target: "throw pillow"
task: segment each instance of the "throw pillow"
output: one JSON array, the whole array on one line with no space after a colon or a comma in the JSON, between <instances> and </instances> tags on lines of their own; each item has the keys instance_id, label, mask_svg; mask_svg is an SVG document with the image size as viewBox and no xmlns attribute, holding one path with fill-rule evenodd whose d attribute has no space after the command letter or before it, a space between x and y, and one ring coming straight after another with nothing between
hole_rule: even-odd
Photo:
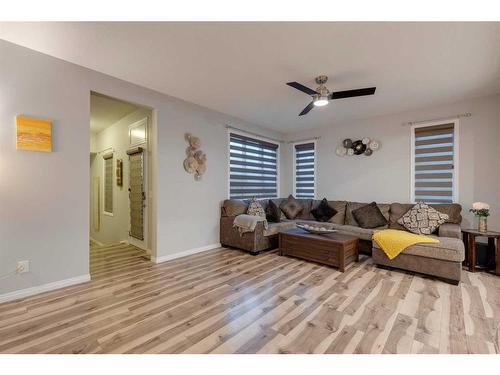
<instances>
[{"instance_id":1,"label":"throw pillow","mask_svg":"<svg viewBox=\"0 0 500 375\"><path fill-rule=\"evenodd\" d=\"M320 202L319 206L312 210L311 209L311 213L316 220L322 222L326 222L330 220L337 212L335 209L330 206L326 198L325 198Z\"/></svg>"},{"instance_id":2,"label":"throw pillow","mask_svg":"<svg viewBox=\"0 0 500 375\"><path fill-rule=\"evenodd\" d=\"M281 220L281 215L282 213L278 205L276 204L271 200L269 200L266 212L266 217L269 223L270 222L280 222Z\"/></svg>"},{"instance_id":3,"label":"throw pillow","mask_svg":"<svg viewBox=\"0 0 500 375\"><path fill-rule=\"evenodd\" d=\"M303 208L300 213L299 213L295 219L298 220L312 220L313 218L311 212L313 200L311 199L296 199L302 204Z\"/></svg>"},{"instance_id":4,"label":"throw pillow","mask_svg":"<svg viewBox=\"0 0 500 375\"><path fill-rule=\"evenodd\" d=\"M253 198L248 207L247 212L248 215L258 216L262 217L266 217L265 211L264 210L261 204L257 199Z\"/></svg>"},{"instance_id":5,"label":"throw pillow","mask_svg":"<svg viewBox=\"0 0 500 375\"><path fill-rule=\"evenodd\" d=\"M296 218L298 214L302 211L303 207L303 205L291 195L289 195L288 199L282 202L280 206L280 208L283 212L287 218L292 220Z\"/></svg>"},{"instance_id":6,"label":"throw pillow","mask_svg":"<svg viewBox=\"0 0 500 375\"><path fill-rule=\"evenodd\" d=\"M387 219L384 216L375 201L369 204L356 209L352 211L353 216L361 228L371 229L387 225L388 223Z\"/></svg>"},{"instance_id":7,"label":"throw pillow","mask_svg":"<svg viewBox=\"0 0 500 375\"><path fill-rule=\"evenodd\" d=\"M418 234L430 235L442 224L448 220L449 216L434 209L423 203L419 203L414 206L400 218L397 222L402 225L411 232Z\"/></svg>"}]
</instances>

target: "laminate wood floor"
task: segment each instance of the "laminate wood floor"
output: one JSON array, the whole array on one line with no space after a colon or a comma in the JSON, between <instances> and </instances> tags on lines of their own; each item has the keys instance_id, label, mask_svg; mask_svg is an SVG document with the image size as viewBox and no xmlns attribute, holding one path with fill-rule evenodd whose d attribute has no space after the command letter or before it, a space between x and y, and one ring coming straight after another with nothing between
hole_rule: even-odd
<instances>
[{"instance_id":1,"label":"laminate wood floor","mask_svg":"<svg viewBox=\"0 0 500 375\"><path fill-rule=\"evenodd\" d=\"M5 353L500 353L500 278L489 274L464 272L462 285L456 286L403 272L383 270L372 266L370 257L362 257L360 262L350 265L344 274L333 268L277 255L274 251L255 256L236 250L222 248L156 265L144 259L144 253L131 246L94 247L91 252L91 282L0 305L0 352Z\"/></svg>"}]
</instances>

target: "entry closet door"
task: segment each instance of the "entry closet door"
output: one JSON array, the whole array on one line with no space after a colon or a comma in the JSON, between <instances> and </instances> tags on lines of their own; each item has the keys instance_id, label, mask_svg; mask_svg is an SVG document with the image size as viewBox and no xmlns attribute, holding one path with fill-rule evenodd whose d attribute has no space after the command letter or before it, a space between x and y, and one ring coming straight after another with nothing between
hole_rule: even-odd
<instances>
[{"instance_id":1,"label":"entry closet door","mask_svg":"<svg viewBox=\"0 0 500 375\"><path fill-rule=\"evenodd\" d=\"M142 147L137 147L127 151L129 158L129 187L130 221L130 236L140 240L144 240L144 203L145 199L144 182L144 151Z\"/></svg>"}]
</instances>

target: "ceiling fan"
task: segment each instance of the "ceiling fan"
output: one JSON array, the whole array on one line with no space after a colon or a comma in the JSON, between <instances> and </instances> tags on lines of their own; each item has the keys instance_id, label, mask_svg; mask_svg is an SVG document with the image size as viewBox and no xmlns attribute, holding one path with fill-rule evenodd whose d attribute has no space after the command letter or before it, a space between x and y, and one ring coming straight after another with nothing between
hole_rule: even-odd
<instances>
[{"instance_id":1,"label":"ceiling fan","mask_svg":"<svg viewBox=\"0 0 500 375\"><path fill-rule=\"evenodd\" d=\"M324 74L315 78L316 83L319 85L316 90L311 89L297 82L289 82L286 84L313 97L313 99L302 111L299 116L305 115L312 110L314 106L324 106L328 104L330 100L340 99L361 96L372 95L376 92L376 87L349 90L334 92L329 92L325 85L328 79Z\"/></svg>"}]
</instances>

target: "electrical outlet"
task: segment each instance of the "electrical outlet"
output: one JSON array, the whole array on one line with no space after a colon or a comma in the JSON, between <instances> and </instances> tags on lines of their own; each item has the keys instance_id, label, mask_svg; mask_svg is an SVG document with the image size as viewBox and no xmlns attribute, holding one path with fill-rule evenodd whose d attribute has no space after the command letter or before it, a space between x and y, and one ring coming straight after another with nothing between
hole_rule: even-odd
<instances>
[{"instance_id":1,"label":"electrical outlet","mask_svg":"<svg viewBox=\"0 0 500 375\"><path fill-rule=\"evenodd\" d=\"M29 272L30 265L30 261L29 260L25 260L23 261L19 261L17 264L17 268L16 270L18 274Z\"/></svg>"}]
</instances>

